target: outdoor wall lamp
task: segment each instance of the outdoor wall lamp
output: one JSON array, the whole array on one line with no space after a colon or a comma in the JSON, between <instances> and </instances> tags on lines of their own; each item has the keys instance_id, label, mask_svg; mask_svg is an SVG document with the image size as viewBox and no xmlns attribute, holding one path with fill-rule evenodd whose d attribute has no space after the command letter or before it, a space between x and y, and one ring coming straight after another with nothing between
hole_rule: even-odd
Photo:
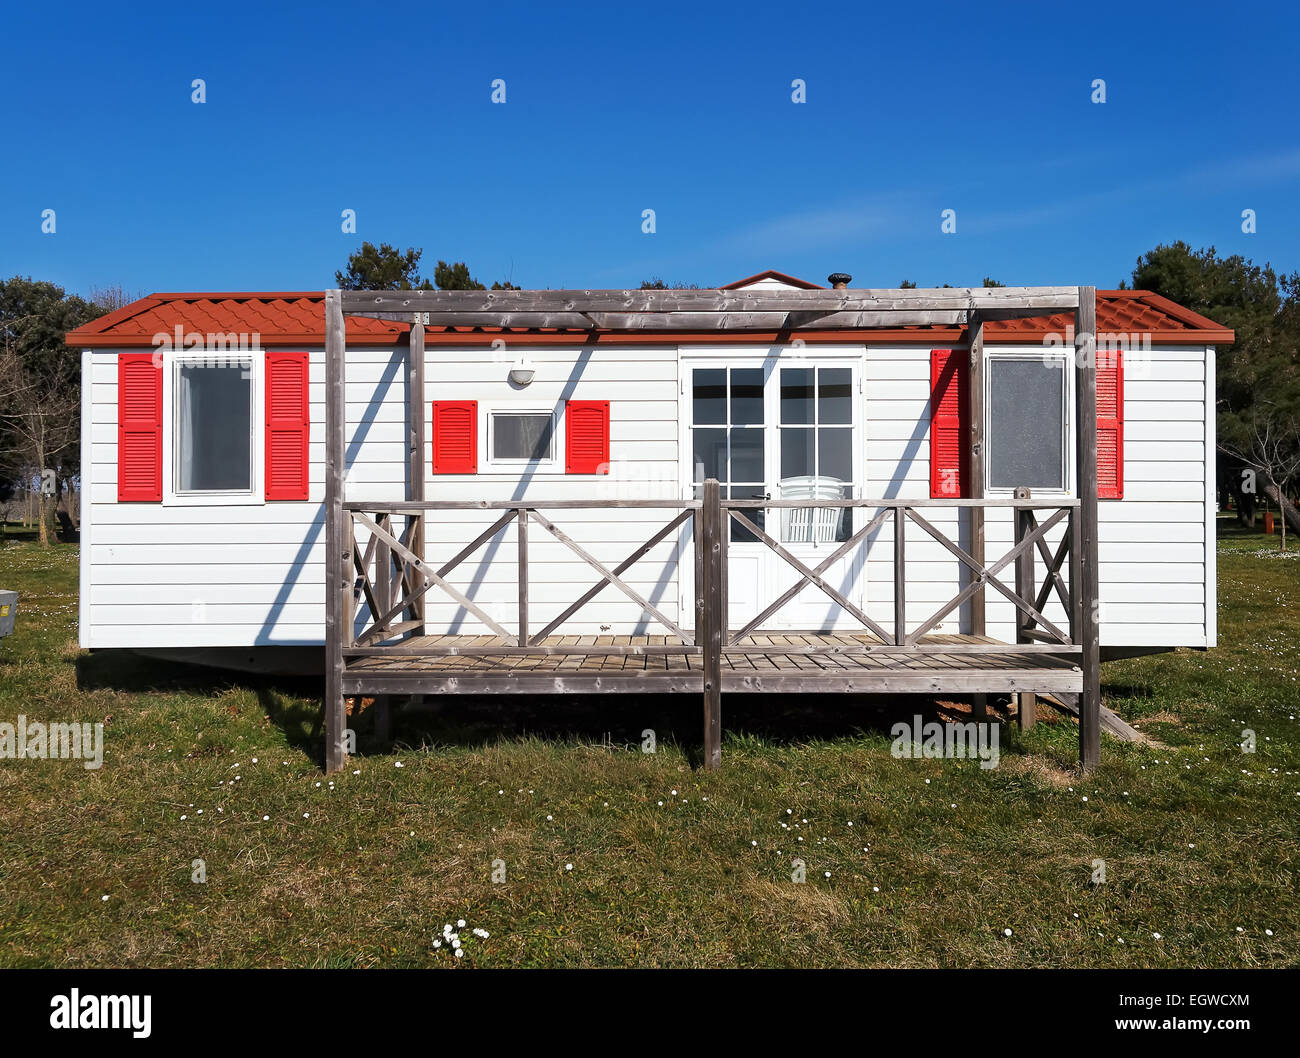
<instances>
[{"instance_id":1,"label":"outdoor wall lamp","mask_svg":"<svg viewBox=\"0 0 1300 1058\"><path fill-rule=\"evenodd\" d=\"M525 358L521 358L511 368L508 375L510 383L520 386L526 386L532 382L535 372L533 365Z\"/></svg>"}]
</instances>

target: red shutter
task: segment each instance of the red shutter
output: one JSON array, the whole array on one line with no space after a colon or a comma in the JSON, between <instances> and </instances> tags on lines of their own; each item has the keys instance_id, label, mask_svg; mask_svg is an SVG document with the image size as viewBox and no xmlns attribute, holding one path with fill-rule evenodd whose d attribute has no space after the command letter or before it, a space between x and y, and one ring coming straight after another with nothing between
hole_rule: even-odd
<instances>
[{"instance_id":1,"label":"red shutter","mask_svg":"<svg viewBox=\"0 0 1300 1058\"><path fill-rule=\"evenodd\" d=\"M1096 375L1098 498L1103 499L1123 499L1123 423L1124 417L1122 352L1117 350L1099 352Z\"/></svg>"},{"instance_id":2,"label":"red shutter","mask_svg":"<svg viewBox=\"0 0 1300 1058\"><path fill-rule=\"evenodd\" d=\"M966 350L936 349L931 352L930 441L930 474L931 498L963 498L969 496L968 465L966 457L968 404L968 354Z\"/></svg>"},{"instance_id":3,"label":"red shutter","mask_svg":"<svg viewBox=\"0 0 1300 1058\"><path fill-rule=\"evenodd\" d=\"M608 401L583 401L571 400L566 402L565 419L566 474L608 474L610 457L610 425Z\"/></svg>"},{"instance_id":4,"label":"red shutter","mask_svg":"<svg viewBox=\"0 0 1300 1058\"><path fill-rule=\"evenodd\" d=\"M437 474L473 474L477 472L477 449L478 431L477 400L463 401L434 401L432 407L432 473Z\"/></svg>"},{"instance_id":5,"label":"red shutter","mask_svg":"<svg viewBox=\"0 0 1300 1058\"><path fill-rule=\"evenodd\" d=\"M265 500L307 500L309 488L309 354L305 352L276 352L265 353Z\"/></svg>"},{"instance_id":6,"label":"red shutter","mask_svg":"<svg viewBox=\"0 0 1300 1058\"><path fill-rule=\"evenodd\" d=\"M123 353L118 358L118 501L162 501L162 361L155 363L154 353Z\"/></svg>"}]
</instances>

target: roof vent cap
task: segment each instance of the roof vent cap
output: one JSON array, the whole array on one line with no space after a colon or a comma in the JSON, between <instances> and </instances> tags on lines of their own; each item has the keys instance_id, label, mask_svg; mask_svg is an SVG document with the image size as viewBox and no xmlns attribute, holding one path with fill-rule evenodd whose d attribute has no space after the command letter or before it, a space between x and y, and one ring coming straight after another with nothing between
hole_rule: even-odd
<instances>
[{"instance_id":1,"label":"roof vent cap","mask_svg":"<svg viewBox=\"0 0 1300 1058\"><path fill-rule=\"evenodd\" d=\"M846 289L852 280L852 276L846 273L838 272L829 275L827 280L831 285L833 289Z\"/></svg>"}]
</instances>

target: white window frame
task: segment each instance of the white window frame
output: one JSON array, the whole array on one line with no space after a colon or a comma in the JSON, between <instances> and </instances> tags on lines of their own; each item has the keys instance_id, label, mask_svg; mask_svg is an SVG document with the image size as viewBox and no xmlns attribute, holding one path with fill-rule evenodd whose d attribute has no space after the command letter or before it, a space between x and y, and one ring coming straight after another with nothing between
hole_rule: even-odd
<instances>
[{"instance_id":1,"label":"white window frame","mask_svg":"<svg viewBox=\"0 0 1300 1058\"><path fill-rule=\"evenodd\" d=\"M264 449L265 411L263 395L265 355L261 348L229 352L196 349L176 350L164 349L161 353L164 376L163 395L163 467L163 505L168 506L235 506L264 505ZM251 378L251 490L193 492L178 491L175 487L174 472L174 448L177 438L175 419L175 393L179 378L179 365L223 359L240 360L249 359Z\"/></svg>"},{"instance_id":2,"label":"white window frame","mask_svg":"<svg viewBox=\"0 0 1300 1058\"><path fill-rule=\"evenodd\" d=\"M983 369L985 399L984 404L984 478L985 496L989 498L1011 498L1014 494L1014 487L993 485L991 438L993 401L991 396L993 367L994 361L1016 361L1041 363L1045 360L1059 361L1062 366L1062 445L1063 463L1062 474L1063 486L1059 488L1035 487L1031 489L1033 497L1072 497L1075 491L1074 412L1073 400L1074 388L1073 351L1063 346L1026 350L986 351Z\"/></svg>"},{"instance_id":3,"label":"white window frame","mask_svg":"<svg viewBox=\"0 0 1300 1058\"><path fill-rule=\"evenodd\" d=\"M766 468L779 468L779 430L772 425L779 421L779 384L767 385L770 374L783 366L851 367L854 499L863 499L867 485L868 410L865 395L867 345L831 343L806 346L760 344L730 347L720 354L716 346L680 346L678 358L678 459L680 497L689 500L694 496L692 371L696 368L761 367L765 372L765 400ZM759 597L771 600L788 585L788 566L760 541L728 541L731 553L742 556L747 552L761 555ZM679 535L677 565L680 590L679 603L687 627L693 627L694 618L692 549L694 536L688 522ZM840 544L789 543L781 545L804 561L814 565ZM854 570L855 586L850 598L858 605L865 607L868 578L865 566ZM856 507L852 529L855 533L862 526L864 510ZM857 548L855 562L866 562L866 548Z\"/></svg>"},{"instance_id":4,"label":"white window frame","mask_svg":"<svg viewBox=\"0 0 1300 1058\"><path fill-rule=\"evenodd\" d=\"M486 464L493 467L534 469L544 472L562 472L564 467L564 456L561 412L559 408L495 402L485 405L482 424L481 451L486 452ZM552 437L551 456L546 459L508 458L496 456L493 435L493 417L499 415L548 415L551 420Z\"/></svg>"},{"instance_id":5,"label":"white window frame","mask_svg":"<svg viewBox=\"0 0 1300 1058\"><path fill-rule=\"evenodd\" d=\"M736 347L721 355L709 347L682 347L679 358L679 413L678 417L679 483L681 498L690 499L694 496L693 431L692 373L695 368L762 367L765 373L765 463L770 474L773 467L779 467L779 403L779 385L768 386L770 375L783 367L847 367L851 368L852 415L853 499L863 498L866 485L867 419L865 397L865 346L843 345L811 346L758 346ZM798 553L807 546L811 555L818 547L796 543L783 545ZM857 530L862 509L855 509L853 531ZM765 546L759 542L741 543L730 546Z\"/></svg>"}]
</instances>

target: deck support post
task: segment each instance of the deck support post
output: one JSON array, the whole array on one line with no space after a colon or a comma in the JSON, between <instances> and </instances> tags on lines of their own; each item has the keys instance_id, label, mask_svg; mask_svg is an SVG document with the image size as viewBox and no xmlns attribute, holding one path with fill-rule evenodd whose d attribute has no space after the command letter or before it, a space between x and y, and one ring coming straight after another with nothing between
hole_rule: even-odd
<instances>
[{"instance_id":1,"label":"deck support post","mask_svg":"<svg viewBox=\"0 0 1300 1058\"><path fill-rule=\"evenodd\" d=\"M704 482L701 492L702 506L698 513L697 537L701 551L702 582L697 587L697 641L703 651L704 765L705 770L717 770L721 763L721 658L726 618L723 606L724 551L723 536L729 529L724 523L719 482L711 478Z\"/></svg>"},{"instance_id":2,"label":"deck support post","mask_svg":"<svg viewBox=\"0 0 1300 1058\"><path fill-rule=\"evenodd\" d=\"M339 290L326 291L325 304L326 461L324 514L326 544L324 565L326 665L324 713L325 719L325 771L330 773L343 769L347 759L347 719L343 688L343 647L345 638L351 639L353 578L350 534L344 520L350 517L343 507L346 448L345 395L345 327Z\"/></svg>"},{"instance_id":3,"label":"deck support post","mask_svg":"<svg viewBox=\"0 0 1300 1058\"><path fill-rule=\"evenodd\" d=\"M416 313L411 327L408 354L408 472L407 499L422 502L425 498L425 434L424 423L425 334L423 321L425 313ZM425 513L407 515L409 525L408 546L422 561L425 557L425 540L426 534ZM412 636L424 636L425 599L423 595L412 598L408 611L408 619L419 622L411 631ZM413 597L425 581L422 572L412 567L410 571L410 586Z\"/></svg>"},{"instance_id":4,"label":"deck support post","mask_svg":"<svg viewBox=\"0 0 1300 1058\"><path fill-rule=\"evenodd\" d=\"M1026 548L1016 559L1016 593L1023 600L1031 605L1035 603L1035 571L1034 550ZM1037 696L1035 691L1018 691L1016 695L1018 726L1023 731L1032 730L1036 723ZM1032 512L1028 509L1015 509L1014 542L1018 544L1031 532ZM1017 610L1016 615L1016 643L1021 644L1033 642L1028 633L1030 622L1029 616ZM1017 498L1031 499L1031 493L1029 488L1019 488L1014 491Z\"/></svg>"},{"instance_id":5,"label":"deck support post","mask_svg":"<svg viewBox=\"0 0 1300 1058\"><path fill-rule=\"evenodd\" d=\"M969 350L967 380L968 460L968 492L971 499L982 499L985 493L984 420L985 393L984 384L983 322L976 312L972 312L968 321ZM982 507L974 506L968 509L971 558L982 566L985 562L985 512ZM981 587L970 599L970 635L986 636L986 593ZM971 694L972 716L981 719L987 717L987 695Z\"/></svg>"},{"instance_id":6,"label":"deck support post","mask_svg":"<svg viewBox=\"0 0 1300 1058\"><path fill-rule=\"evenodd\" d=\"M1078 553L1079 583L1074 586L1083 687L1079 705L1080 763L1085 771L1096 768L1100 757L1100 653L1099 638L1098 491L1096 436L1096 291L1094 286L1079 287L1078 306L1075 312L1075 396L1076 460L1079 501L1078 534L1071 543Z\"/></svg>"},{"instance_id":7,"label":"deck support post","mask_svg":"<svg viewBox=\"0 0 1300 1058\"><path fill-rule=\"evenodd\" d=\"M900 505L894 508L893 517L894 549L893 576L894 608L894 645L901 647L906 645L906 571L905 542L906 508Z\"/></svg>"}]
</instances>

